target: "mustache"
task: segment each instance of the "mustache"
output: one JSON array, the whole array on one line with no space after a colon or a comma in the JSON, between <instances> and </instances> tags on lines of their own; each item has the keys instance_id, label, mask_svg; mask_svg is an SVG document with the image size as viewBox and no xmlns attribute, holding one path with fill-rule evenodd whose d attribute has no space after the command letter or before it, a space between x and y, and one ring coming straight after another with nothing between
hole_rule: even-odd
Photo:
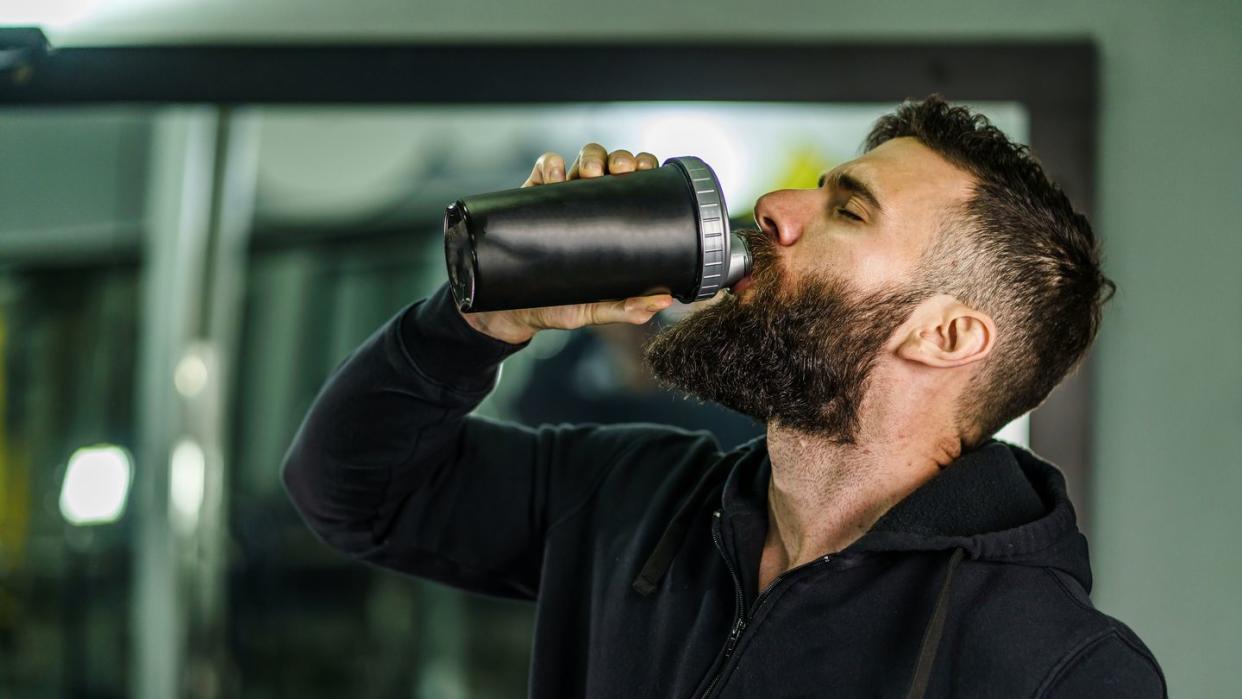
<instances>
[{"instance_id":1,"label":"mustache","mask_svg":"<svg viewBox=\"0 0 1242 699\"><path fill-rule=\"evenodd\" d=\"M770 262L774 255L775 242L772 236L755 227L745 227L733 230L746 244L752 256L753 263L752 268L752 273L758 270L760 259Z\"/></svg>"},{"instance_id":2,"label":"mustache","mask_svg":"<svg viewBox=\"0 0 1242 699\"><path fill-rule=\"evenodd\" d=\"M777 244L773 235L755 227L748 227L733 230L745 243L750 252L752 259L752 267L751 271L752 283L756 288L764 288L771 290L775 288L783 274L776 248Z\"/></svg>"}]
</instances>

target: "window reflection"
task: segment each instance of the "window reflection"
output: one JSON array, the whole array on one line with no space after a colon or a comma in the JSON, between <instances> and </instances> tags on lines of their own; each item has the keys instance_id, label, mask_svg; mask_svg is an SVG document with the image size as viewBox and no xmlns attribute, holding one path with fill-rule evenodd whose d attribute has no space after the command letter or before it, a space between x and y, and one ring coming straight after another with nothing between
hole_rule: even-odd
<instances>
[{"instance_id":1,"label":"window reflection","mask_svg":"<svg viewBox=\"0 0 1242 699\"><path fill-rule=\"evenodd\" d=\"M278 480L283 453L325 376L361 341L404 306L432 291L445 280L440 224L444 205L464 195L518 186L544 150L572 156L587 141L659 155L699 155L717 169L734 218L747 223L754 198L773 187L812 187L817 174L851 157L883 105L617 103L608 105L259 109L247 113L258 122L253 215L239 258L237 286L222 290L205 281L186 307L186 332L205 341L177 347L144 312L166 292L156 287L236 261L204 249L181 249L176 275L152 273L170 260L148 253L185 232L159 223L170 172L154 166L171 142L151 137L168 117L163 111L85 110L0 113L0 151L24 163L24 169L0 168L0 410L0 696L125 696L137 692L136 667L174 666L187 693L324 696L508 697L524 693L532 614L524 604L473 596L350 561L316 540L295 513ZM478 410L491 416L529 423L644 420L712 430L726 449L761 433L761 427L742 415L660 390L639 362L641 342L685 308L673 308L648 327L623 325L539 334L530 348L507 359L501 383ZM182 598L185 645L153 649L149 599L135 572L141 526L176 529L177 567L143 569L174 577L189 591L220 575L222 607L198 607L193 593ZM68 523L58 499L68 486L65 475L77 449L112 444L133 458L130 492L114 520L91 527ZM161 460L140 449L145 384L182 399L167 417L167 444ZM235 342L212 336L211 313L232 291L242 294ZM222 528L226 544L219 560L185 544L204 527ZM1022 139L1026 120L1018 106L985 106L1001 128ZM229 398L216 419L196 408L214 390L216 351ZM178 427L203 418L223 442L218 456ZM186 152L237 158L224 137ZM164 503L166 519L141 518L151 502ZM212 498L213 469L222 469L223 497ZM218 209L205 219L217 226L225 198L206 196ZM165 500L137 498L157 481ZM165 365L137 359L168 355ZM211 177L185 181L213 187Z\"/></svg>"}]
</instances>

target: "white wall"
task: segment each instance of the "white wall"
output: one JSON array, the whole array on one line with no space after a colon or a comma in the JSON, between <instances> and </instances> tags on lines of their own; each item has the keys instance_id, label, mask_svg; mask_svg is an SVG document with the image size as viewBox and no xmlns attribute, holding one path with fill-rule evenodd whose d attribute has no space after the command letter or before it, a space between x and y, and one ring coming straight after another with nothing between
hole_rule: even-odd
<instances>
[{"instance_id":1,"label":"white wall","mask_svg":"<svg viewBox=\"0 0 1242 699\"><path fill-rule=\"evenodd\" d=\"M60 33L58 39L83 43L140 39L345 36L365 39L502 40L620 38L857 39L1090 36L1101 45L1102 82L1097 226L1106 242L1107 270L1120 286L1098 347L1098 392L1093 546L1099 606L1129 622L1147 641L1164 665L1175 697L1242 696L1242 675L1235 662L1242 645L1242 606L1236 593L1242 573L1242 507L1235 501L1242 490L1242 179L1242 87L1242 1L1116 2L985 0L908 0L880 3L822 0L782 3L727 0L699 3L646 0L593 4L565 0L416 2L392 0L311 3L294 0L220 0L191 6L190 0L151 9L153 0L119 0L121 8Z\"/></svg>"}]
</instances>

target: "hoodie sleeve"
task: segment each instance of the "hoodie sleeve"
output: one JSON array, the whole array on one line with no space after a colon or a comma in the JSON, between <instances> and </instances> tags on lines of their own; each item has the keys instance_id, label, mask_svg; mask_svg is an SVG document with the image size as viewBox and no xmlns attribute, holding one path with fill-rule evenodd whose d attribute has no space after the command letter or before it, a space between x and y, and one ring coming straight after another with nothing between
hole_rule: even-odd
<instances>
[{"instance_id":1,"label":"hoodie sleeve","mask_svg":"<svg viewBox=\"0 0 1242 699\"><path fill-rule=\"evenodd\" d=\"M645 431L634 426L544 425L537 429L469 414L494 387L502 360L525 346L506 343L474 330L457 312L446 284L431 296L404 309L356 349L328 378L298 430L282 465L282 483L300 515L321 541L359 560L474 591L530 599L537 595L544 534L559 518L590 496L610 467Z\"/></svg>"},{"instance_id":2,"label":"hoodie sleeve","mask_svg":"<svg viewBox=\"0 0 1242 699\"><path fill-rule=\"evenodd\" d=\"M1138 648L1116 632L1112 632L1077 652L1062 666L1044 692L1038 694L1049 699L1112 697L1123 697L1139 699L1167 699L1167 688L1160 668L1146 650Z\"/></svg>"}]
</instances>

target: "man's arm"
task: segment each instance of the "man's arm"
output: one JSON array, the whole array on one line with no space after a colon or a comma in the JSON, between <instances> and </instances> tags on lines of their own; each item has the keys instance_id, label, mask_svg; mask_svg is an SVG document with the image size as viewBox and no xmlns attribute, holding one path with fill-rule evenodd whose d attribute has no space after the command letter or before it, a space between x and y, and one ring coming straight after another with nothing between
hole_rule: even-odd
<instances>
[{"instance_id":1,"label":"man's arm","mask_svg":"<svg viewBox=\"0 0 1242 699\"><path fill-rule=\"evenodd\" d=\"M372 335L332 374L311 407L286 456L281 479L296 508L317 536L333 547L361 560L479 592L527 598L536 595L544 534L559 517L589 497L623 450L634 447L652 427L579 425L529 427L468 415L494 386L501 360L528 344L513 345L478 332L457 312L446 284L432 296L409 307Z\"/></svg>"}]
</instances>

